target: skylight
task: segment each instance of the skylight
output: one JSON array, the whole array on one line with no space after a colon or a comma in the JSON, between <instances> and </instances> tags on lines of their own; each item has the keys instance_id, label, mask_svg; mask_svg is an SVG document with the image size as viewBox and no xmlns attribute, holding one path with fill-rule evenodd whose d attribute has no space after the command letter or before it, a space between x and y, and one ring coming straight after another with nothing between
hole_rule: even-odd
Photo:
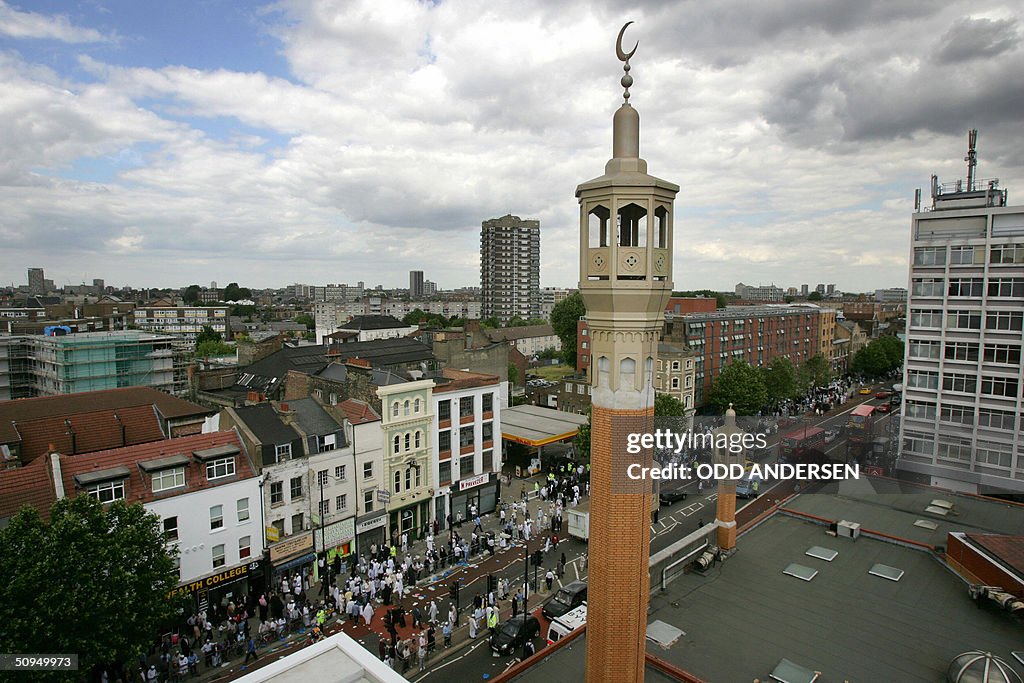
<instances>
[{"instance_id":1,"label":"skylight","mask_svg":"<svg viewBox=\"0 0 1024 683\"><path fill-rule=\"evenodd\" d=\"M817 575L818 571L814 569L801 565L795 563L791 563L784 569L783 573L805 581L810 581Z\"/></svg>"},{"instance_id":2,"label":"skylight","mask_svg":"<svg viewBox=\"0 0 1024 683\"><path fill-rule=\"evenodd\" d=\"M806 555L829 562L837 558L838 552L834 550L818 546L814 546L805 552Z\"/></svg>"},{"instance_id":3,"label":"skylight","mask_svg":"<svg viewBox=\"0 0 1024 683\"><path fill-rule=\"evenodd\" d=\"M869 572L869 574L893 581L899 581L904 574L903 570L882 564L875 564Z\"/></svg>"}]
</instances>

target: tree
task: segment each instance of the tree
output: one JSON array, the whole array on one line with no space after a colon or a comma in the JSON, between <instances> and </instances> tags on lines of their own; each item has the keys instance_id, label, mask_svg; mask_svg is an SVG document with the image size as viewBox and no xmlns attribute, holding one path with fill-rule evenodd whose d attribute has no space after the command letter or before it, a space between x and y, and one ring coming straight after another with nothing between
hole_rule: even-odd
<instances>
[{"instance_id":1,"label":"tree","mask_svg":"<svg viewBox=\"0 0 1024 683\"><path fill-rule=\"evenodd\" d=\"M589 460L591 451L591 438L592 412L589 407L586 414L587 418L587 422L579 427L574 443L576 453L582 460Z\"/></svg>"},{"instance_id":2,"label":"tree","mask_svg":"<svg viewBox=\"0 0 1024 683\"><path fill-rule=\"evenodd\" d=\"M721 309L726 308L730 299L736 299L735 294L727 294L706 289L702 290L680 291L673 291L671 296L676 297L696 298L699 297L712 298L716 299L716 308Z\"/></svg>"},{"instance_id":3,"label":"tree","mask_svg":"<svg viewBox=\"0 0 1024 683\"><path fill-rule=\"evenodd\" d=\"M224 290L223 297L223 301L237 301L251 299L251 291L247 288L240 288L237 282L232 282L227 285Z\"/></svg>"},{"instance_id":4,"label":"tree","mask_svg":"<svg viewBox=\"0 0 1024 683\"><path fill-rule=\"evenodd\" d=\"M200 301L200 286L196 284L188 286L183 294L183 302L187 305L197 305Z\"/></svg>"},{"instance_id":5,"label":"tree","mask_svg":"<svg viewBox=\"0 0 1024 683\"><path fill-rule=\"evenodd\" d=\"M824 298L821 293L817 291L813 291L808 295L807 300L810 301L820 301Z\"/></svg>"},{"instance_id":6,"label":"tree","mask_svg":"<svg viewBox=\"0 0 1024 683\"><path fill-rule=\"evenodd\" d=\"M201 330L196 339L196 344L197 346L206 342L212 341L217 342L221 342L221 335L208 325L204 325Z\"/></svg>"},{"instance_id":7,"label":"tree","mask_svg":"<svg viewBox=\"0 0 1024 683\"><path fill-rule=\"evenodd\" d=\"M684 404L672 395L663 393L657 393L655 399L654 411L655 417L684 416L686 412Z\"/></svg>"},{"instance_id":8,"label":"tree","mask_svg":"<svg viewBox=\"0 0 1024 683\"><path fill-rule=\"evenodd\" d=\"M560 358L560 352L553 347L549 347L544 349L539 353L537 355L538 358L544 360L555 360Z\"/></svg>"},{"instance_id":9,"label":"tree","mask_svg":"<svg viewBox=\"0 0 1024 683\"><path fill-rule=\"evenodd\" d=\"M173 618L181 602L167 598L179 580L172 556L167 550L159 516L147 512L141 504L112 503L106 508L88 494L59 500L52 506L50 523L44 522L36 510L25 506L0 533L0 571L5 580L0 583L0 621L3 625L3 651L18 653L78 653L80 670L87 672L100 666L118 669L148 649L155 635ZM33 681L66 680L66 674L33 672Z\"/></svg>"},{"instance_id":10,"label":"tree","mask_svg":"<svg viewBox=\"0 0 1024 683\"><path fill-rule=\"evenodd\" d=\"M800 368L800 380L802 387L805 391L813 388L827 385L831 379L831 368L829 362L822 355L818 354L806 360Z\"/></svg>"},{"instance_id":11,"label":"tree","mask_svg":"<svg viewBox=\"0 0 1024 683\"><path fill-rule=\"evenodd\" d=\"M307 330L311 330L315 329L315 319L312 315L308 314L300 314L295 317L295 322L300 324L304 324L307 328Z\"/></svg>"},{"instance_id":12,"label":"tree","mask_svg":"<svg viewBox=\"0 0 1024 683\"><path fill-rule=\"evenodd\" d=\"M582 296L578 291L558 303L553 307L551 315L551 324L555 333L560 338L562 354L565 363L573 367L576 366L577 328L578 320L586 314L586 307Z\"/></svg>"},{"instance_id":13,"label":"tree","mask_svg":"<svg viewBox=\"0 0 1024 683\"><path fill-rule=\"evenodd\" d=\"M516 385L519 379L519 373L518 368L515 364L510 362L507 369L508 375L508 380L513 386Z\"/></svg>"},{"instance_id":14,"label":"tree","mask_svg":"<svg viewBox=\"0 0 1024 683\"><path fill-rule=\"evenodd\" d=\"M761 368L765 385L768 392L768 403L774 405L797 396L799 392L797 370L791 361L785 357L777 357L766 367Z\"/></svg>"},{"instance_id":15,"label":"tree","mask_svg":"<svg viewBox=\"0 0 1024 683\"><path fill-rule=\"evenodd\" d=\"M235 347L219 340L207 340L197 344L194 354L195 358L201 358L232 355L235 353Z\"/></svg>"},{"instance_id":16,"label":"tree","mask_svg":"<svg viewBox=\"0 0 1024 683\"><path fill-rule=\"evenodd\" d=\"M887 371L895 370L902 365L904 356L904 343L898 338L894 336L882 336L870 343L879 345L885 356L887 364Z\"/></svg>"},{"instance_id":17,"label":"tree","mask_svg":"<svg viewBox=\"0 0 1024 683\"><path fill-rule=\"evenodd\" d=\"M713 385L708 403L718 411L724 412L731 404L738 415L755 415L768 403L768 393L761 371L744 361L734 361L723 369Z\"/></svg>"},{"instance_id":18,"label":"tree","mask_svg":"<svg viewBox=\"0 0 1024 683\"><path fill-rule=\"evenodd\" d=\"M501 327L500 320L495 316L491 316L481 320L481 327L495 329Z\"/></svg>"}]
</instances>

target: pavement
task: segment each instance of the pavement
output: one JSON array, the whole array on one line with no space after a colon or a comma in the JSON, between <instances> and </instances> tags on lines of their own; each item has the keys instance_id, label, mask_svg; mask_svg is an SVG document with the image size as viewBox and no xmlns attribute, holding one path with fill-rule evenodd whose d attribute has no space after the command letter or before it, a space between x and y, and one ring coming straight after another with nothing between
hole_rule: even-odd
<instances>
[{"instance_id":1,"label":"pavement","mask_svg":"<svg viewBox=\"0 0 1024 683\"><path fill-rule=\"evenodd\" d=\"M446 619L451 601L449 586L456 579L460 584L459 623L453 632L451 648L444 648L440 625L436 631L437 650L427 658L427 669L486 638L488 630L481 628L475 641L469 638L467 617L476 594L486 595L488 573L514 579L510 587L510 599L498 602L499 620L503 622L512 615L511 597L522 584L522 563L527 554L543 548L544 541L535 534L529 543L514 540L506 550L496 549L493 557L486 551L456 565L445 568L407 588L405 597L398 603L387 606L377 603L371 623L367 627L362 618L352 622L345 614L329 619L324 630L327 636L343 631L375 655L378 651L378 640L390 638L384 624L386 610L400 605L406 612L406 626L397 626L399 640L417 636L425 627L412 628L411 609L417 605L425 616L431 599L437 602L440 624ZM205 668L200 657L199 674L183 679L202 683L232 680L296 651L308 643L308 629L302 627L268 645L259 645L257 661L244 664L244 655L231 658L218 667ZM518 496L521 484L527 490L529 514L535 521L538 506L548 507L532 491L534 482L544 483L543 474L527 479L516 480L504 490ZM554 567L562 550L552 550L545 559L544 567L539 570L541 591L530 593L527 610L537 611L552 593L545 591L543 577L548 567ZM499 512L481 516L483 533L498 531L500 525ZM427 552L425 539L409 544L409 557L422 556ZM443 531L435 537L435 547L448 543L448 531ZM459 530L465 538L474 528L472 522L465 522ZM250 618L250 632L256 634L260 623L257 615ZM308 596L312 604L320 599L319 589L311 589ZM417 664L414 660L406 673L410 678L418 675ZM567 538L560 538L559 547L569 542ZM574 573L570 568L567 579L578 573L578 567ZM561 537L568 535L564 523ZM501 500L510 503L512 499L507 496ZM559 581L552 589L557 592ZM518 565L518 572L510 570ZM572 561L578 560L575 552Z\"/></svg>"}]
</instances>

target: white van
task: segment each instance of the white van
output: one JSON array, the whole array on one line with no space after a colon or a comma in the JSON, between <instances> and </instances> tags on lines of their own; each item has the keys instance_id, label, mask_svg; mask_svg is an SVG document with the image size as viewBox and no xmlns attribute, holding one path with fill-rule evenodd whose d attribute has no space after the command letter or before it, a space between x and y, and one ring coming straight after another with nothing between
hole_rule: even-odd
<instances>
[{"instance_id":1,"label":"white van","mask_svg":"<svg viewBox=\"0 0 1024 683\"><path fill-rule=\"evenodd\" d=\"M551 645L586 623L587 605L585 601L583 604L556 618L550 622L547 637L547 644Z\"/></svg>"}]
</instances>

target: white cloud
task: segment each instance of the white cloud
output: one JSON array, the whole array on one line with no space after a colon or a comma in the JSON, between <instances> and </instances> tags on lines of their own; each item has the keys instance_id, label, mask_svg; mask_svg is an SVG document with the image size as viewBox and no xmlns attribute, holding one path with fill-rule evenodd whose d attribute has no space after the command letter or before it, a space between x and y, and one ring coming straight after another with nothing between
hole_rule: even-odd
<instances>
[{"instance_id":1,"label":"white cloud","mask_svg":"<svg viewBox=\"0 0 1024 683\"><path fill-rule=\"evenodd\" d=\"M0 34L17 39L49 39L69 43L93 43L108 40L105 36L95 29L76 26L64 15L49 16L33 12L19 10L3 0L0 0Z\"/></svg>"},{"instance_id":2,"label":"white cloud","mask_svg":"<svg viewBox=\"0 0 1024 683\"><path fill-rule=\"evenodd\" d=\"M510 212L542 222L542 284L571 286L577 278L577 184L601 174L611 150L611 115L621 99L621 66L613 51L620 9L599 4L453 0L443 3L286 0L265 15L290 73L191 67L187 51L156 68L126 55L74 54L76 69L61 72L17 53L0 54L0 116L10 124L0 129L0 235L19 260L5 259L2 280L22 281L26 264L76 277L85 258L110 282L164 285L232 279L256 286L362 280L400 286L411 268L446 287L477 283L479 222ZM851 290L904 284L912 195L934 172L950 180L962 174L963 134L981 116L981 176L999 175L1011 189L1024 185L1024 156L1017 115L1021 88L999 90L996 75L1021 65L1010 4L990 8L983 23L966 1L939 6L915 1L829 4L813 3L646 3L637 8L627 38L641 41L633 66L633 102L642 116L641 149L652 174L678 183L675 286L730 288L737 282L789 284L832 282ZM1000 62L968 54L948 36L969 17L972 31L998 30L986 47ZM971 70L939 64L939 54L971 62ZM53 24L71 26L68 19L39 17Z\"/></svg>"}]
</instances>

